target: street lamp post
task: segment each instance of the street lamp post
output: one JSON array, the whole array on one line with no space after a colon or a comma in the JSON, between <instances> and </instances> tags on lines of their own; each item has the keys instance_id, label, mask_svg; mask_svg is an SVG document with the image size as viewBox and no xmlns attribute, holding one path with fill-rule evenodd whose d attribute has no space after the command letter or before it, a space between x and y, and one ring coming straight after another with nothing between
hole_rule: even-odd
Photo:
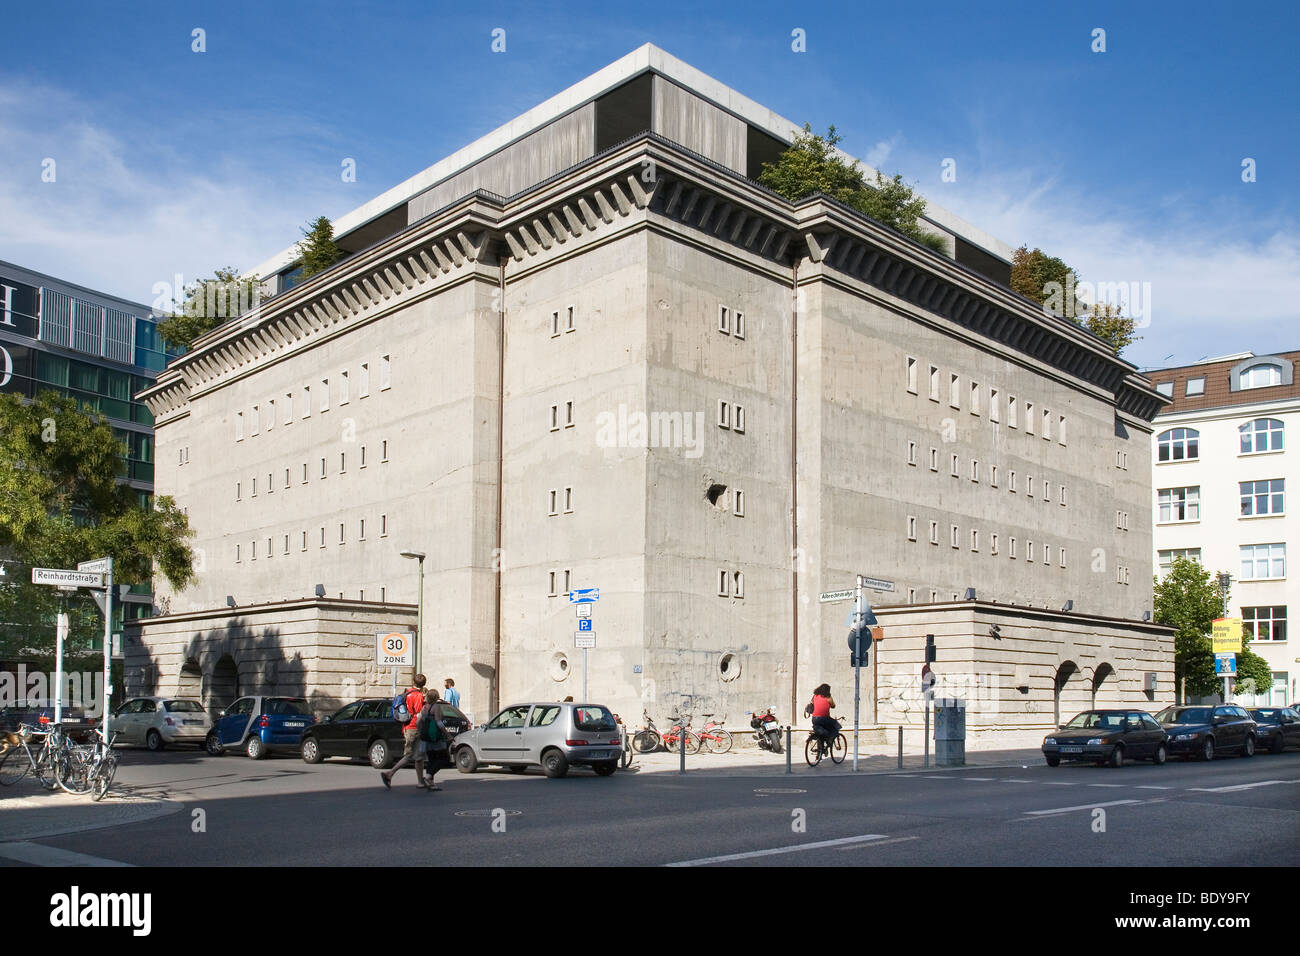
<instances>
[{"instance_id":1,"label":"street lamp post","mask_svg":"<svg viewBox=\"0 0 1300 956\"><path fill-rule=\"evenodd\" d=\"M414 645L415 672L419 674L422 670L421 648L423 629L423 564L427 554L423 552L405 550L399 553L405 558L415 559L418 563L417 619L416 635Z\"/></svg>"}]
</instances>

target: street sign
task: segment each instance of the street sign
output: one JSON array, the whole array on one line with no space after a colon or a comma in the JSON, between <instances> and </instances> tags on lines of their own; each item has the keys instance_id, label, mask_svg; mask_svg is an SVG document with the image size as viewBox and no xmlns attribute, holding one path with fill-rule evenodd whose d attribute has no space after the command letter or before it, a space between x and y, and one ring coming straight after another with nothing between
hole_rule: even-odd
<instances>
[{"instance_id":1,"label":"street sign","mask_svg":"<svg viewBox=\"0 0 1300 956\"><path fill-rule=\"evenodd\" d=\"M578 604L591 603L599 600L599 588L588 588L586 589L574 589L569 592L569 600L571 604Z\"/></svg>"},{"instance_id":2,"label":"street sign","mask_svg":"<svg viewBox=\"0 0 1300 956\"><path fill-rule=\"evenodd\" d=\"M1240 653L1242 649L1242 618L1223 618L1212 621L1212 648L1215 653Z\"/></svg>"},{"instance_id":3,"label":"street sign","mask_svg":"<svg viewBox=\"0 0 1300 956\"><path fill-rule=\"evenodd\" d=\"M1215 671L1216 675L1226 677L1231 676L1235 676L1237 672L1236 655L1232 653L1225 654L1216 654L1215 659Z\"/></svg>"},{"instance_id":4,"label":"street sign","mask_svg":"<svg viewBox=\"0 0 1300 956\"><path fill-rule=\"evenodd\" d=\"M61 587L74 589L86 587L90 588L103 587L103 575L98 572L70 570L66 569L32 568L32 584L56 585Z\"/></svg>"},{"instance_id":5,"label":"street sign","mask_svg":"<svg viewBox=\"0 0 1300 956\"><path fill-rule=\"evenodd\" d=\"M820 603L837 603L841 601L850 600L854 598L855 593L854 589L820 592L819 597Z\"/></svg>"},{"instance_id":6,"label":"street sign","mask_svg":"<svg viewBox=\"0 0 1300 956\"><path fill-rule=\"evenodd\" d=\"M112 571L113 567L113 559L110 557L106 557L89 561L78 562L77 570L82 571L105 573Z\"/></svg>"},{"instance_id":7,"label":"street sign","mask_svg":"<svg viewBox=\"0 0 1300 956\"><path fill-rule=\"evenodd\" d=\"M575 648L595 648L595 637L594 633L586 632L577 632L575 635Z\"/></svg>"},{"instance_id":8,"label":"street sign","mask_svg":"<svg viewBox=\"0 0 1300 956\"><path fill-rule=\"evenodd\" d=\"M588 632L592 631L593 620L589 617L579 619L578 623L580 632Z\"/></svg>"},{"instance_id":9,"label":"street sign","mask_svg":"<svg viewBox=\"0 0 1300 956\"><path fill-rule=\"evenodd\" d=\"M592 611L592 604L579 604L575 606L575 611L578 618L590 618Z\"/></svg>"},{"instance_id":10,"label":"street sign","mask_svg":"<svg viewBox=\"0 0 1300 956\"><path fill-rule=\"evenodd\" d=\"M866 577L862 577L863 586L874 590L890 592L894 591L894 582Z\"/></svg>"},{"instance_id":11,"label":"street sign","mask_svg":"<svg viewBox=\"0 0 1300 956\"><path fill-rule=\"evenodd\" d=\"M380 632L375 634L376 665L383 667L404 667L413 666L414 660L413 635L407 632Z\"/></svg>"}]
</instances>

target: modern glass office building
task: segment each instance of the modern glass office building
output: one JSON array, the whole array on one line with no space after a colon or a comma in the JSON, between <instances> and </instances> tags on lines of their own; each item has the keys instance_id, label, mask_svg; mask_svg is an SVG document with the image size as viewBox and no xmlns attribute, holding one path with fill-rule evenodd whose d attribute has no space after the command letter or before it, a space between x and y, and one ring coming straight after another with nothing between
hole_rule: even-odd
<instances>
[{"instance_id":1,"label":"modern glass office building","mask_svg":"<svg viewBox=\"0 0 1300 956\"><path fill-rule=\"evenodd\" d=\"M32 399L39 391L52 390L74 397L84 406L104 414L128 450L121 469L123 479L136 491L143 506L149 503L154 487L154 418L146 405L134 399L179 352L165 349L150 307L77 285L0 260L0 392L18 393ZM147 616L151 605L148 583L137 583L124 603L127 620Z\"/></svg>"}]
</instances>

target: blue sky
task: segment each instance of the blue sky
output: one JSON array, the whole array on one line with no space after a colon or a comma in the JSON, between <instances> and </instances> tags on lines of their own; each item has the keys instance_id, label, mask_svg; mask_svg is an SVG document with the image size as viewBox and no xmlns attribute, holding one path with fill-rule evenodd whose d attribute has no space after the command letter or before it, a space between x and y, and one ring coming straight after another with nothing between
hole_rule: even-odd
<instances>
[{"instance_id":1,"label":"blue sky","mask_svg":"<svg viewBox=\"0 0 1300 956\"><path fill-rule=\"evenodd\" d=\"M1247 349L1261 353L1300 348L1300 162L1295 44L1300 35L1300 4L968 3L809 5L734 3L501 3L488 10L444 3L29 3L7 9L0 44L0 258L149 304L155 283L208 274L217 266L251 267L299 238L301 225L319 215L338 216L648 41L796 122L838 126L846 150L916 184L924 195L1013 245L1041 246L1093 281L1150 283L1150 324L1125 356L1140 366L1171 365ZM343 183L338 172L345 156L357 161L357 183ZM506 53L491 52L491 31L506 29ZM791 31L806 30L807 52L792 52ZM943 159L956 160L957 181L941 182ZM206 30L206 53L191 51L194 28ZM1256 182L1241 181L1245 158L1256 160ZM1092 52L1095 28L1105 29L1106 52ZM55 182L41 181L44 160L55 160Z\"/></svg>"}]
</instances>

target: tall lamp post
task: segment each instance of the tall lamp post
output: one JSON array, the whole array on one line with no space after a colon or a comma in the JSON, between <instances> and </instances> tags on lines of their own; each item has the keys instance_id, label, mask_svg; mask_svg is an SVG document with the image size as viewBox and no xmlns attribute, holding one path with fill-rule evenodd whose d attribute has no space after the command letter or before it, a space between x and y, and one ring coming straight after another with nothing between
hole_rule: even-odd
<instances>
[{"instance_id":1,"label":"tall lamp post","mask_svg":"<svg viewBox=\"0 0 1300 956\"><path fill-rule=\"evenodd\" d=\"M399 553L405 558L415 559L418 563L419 572L418 577L417 606L417 626L414 647L415 672L420 673L422 669L421 648L423 629L423 563L426 557L424 552L405 550Z\"/></svg>"}]
</instances>

